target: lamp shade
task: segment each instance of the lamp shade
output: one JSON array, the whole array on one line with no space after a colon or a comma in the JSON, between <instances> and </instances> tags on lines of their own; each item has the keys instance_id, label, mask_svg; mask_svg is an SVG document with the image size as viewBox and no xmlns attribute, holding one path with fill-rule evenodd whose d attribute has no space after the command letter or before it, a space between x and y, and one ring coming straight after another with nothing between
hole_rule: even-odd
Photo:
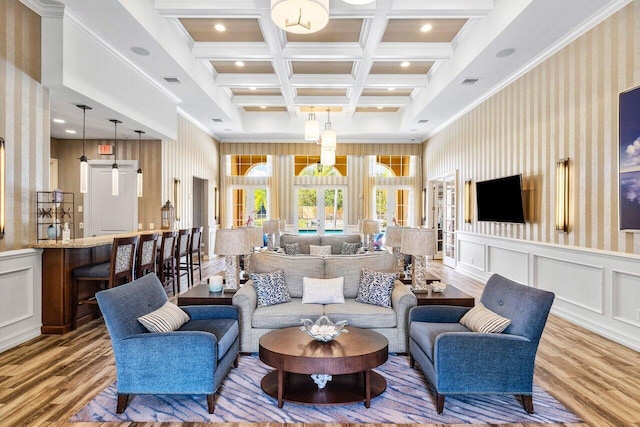
<instances>
[{"instance_id":1,"label":"lamp shade","mask_svg":"<svg viewBox=\"0 0 640 427\"><path fill-rule=\"evenodd\" d=\"M310 113L309 118L305 123L305 135L304 139L307 141L318 141L320 138L320 122L316 118L314 113Z\"/></svg>"},{"instance_id":2,"label":"lamp shade","mask_svg":"<svg viewBox=\"0 0 640 427\"><path fill-rule=\"evenodd\" d=\"M403 230L409 229L409 227L400 227L394 226L392 227L387 227L385 234L385 246L395 248L399 248L401 245Z\"/></svg>"},{"instance_id":3,"label":"lamp shade","mask_svg":"<svg viewBox=\"0 0 640 427\"><path fill-rule=\"evenodd\" d=\"M335 130L328 128L330 129L324 129L321 134L322 148L329 148L335 150L337 146L337 133Z\"/></svg>"},{"instance_id":4,"label":"lamp shade","mask_svg":"<svg viewBox=\"0 0 640 427\"><path fill-rule=\"evenodd\" d=\"M321 155L320 164L323 166L331 166L335 165L336 156L335 155L335 148L328 148L323 145L321 148Z\"/></svg>"},{"instance_id":5,"label":"lamp shade","mask_svg":"<svg viewBox=\"0 0 640 427\"><path fill-rule=\"evenodd\" d=\"M370 220L365 220L364 222L363 220L363 225L362 232L365 234L376 234L380 233L380 225L378 221Z\"/></svg>"},{"instance_id":6,"label":"lamp shade","mask_svg":"<svg viewBox=\"0 0 640 427\"><path fill-rule=\"evenodd\" d=\"M436 231L433 229L419 229L411 228L403 231L401 241L400 252L404 254L418 256L430 256L436 254Z\"/></svg>"},{"instance_id":7,"label":"lamp shade","mask_svg":"<svg viewBox=\"0 0 640 427\"><path fill-rule=\"evenodd\" d=\"M279 221L278 219L279 225L279 231L280 233L284 233L286 230L286 220L282 219L280 219Z\"/></svg>"},{"instance_id":8,"label":"lamp shade","mask_svg":"<svg viewBox=\"0 0 640 427\"><path fill-rule=\"evenodd\" d=\"M363 233L363 224L365 220L363 219L358 219L357 225L357 229L358 233Z\"/></svg>"},{"instance_id":9,"label":"lamp shade","mask_svg":"<svg viewBox=\"0 0 640 427\"><path fill-rule=\"evenodd\" d=\"M280 224L278 220L271 220L267 221L263 221L263 230L265 234L275 234L279 233L280 229Z\"/></svg>"},{"instance_id":10,"label":"lamp shade","mask_svg":"<svg viewBox=\"0 0 640 427\"><path fill-rule=\"evenodd\" d=\"M271 16L274 23L279 27L285 31L297 34L310 34L321 30L326 26L329 21L329 0L271 0Z\"/></svg>"},{"instance_id":11,"label":"lamp shade","mask_svg":"<svg viewBox=\"0 0 640 427\"><path fill-rule=\"evenodd\" d=\"M237 229L220 229L216 231L215 246L215 254L218 255L231 256L247 254L251 252L250 240L245 229L239 228Z\"/></svg>"},{"instance_id":12,"label":"lamp shade","mask_svg":"<svg viewBox=\"0 0 640 427\"><path fill-rule=\"evenodd\" d=\"M240 229L244 229L247 234L248 232L249 245L253 248L258 247L262 247L264 242L263 241L263 231L262 227L240 227Z\"/></svg>"}]
</instances>

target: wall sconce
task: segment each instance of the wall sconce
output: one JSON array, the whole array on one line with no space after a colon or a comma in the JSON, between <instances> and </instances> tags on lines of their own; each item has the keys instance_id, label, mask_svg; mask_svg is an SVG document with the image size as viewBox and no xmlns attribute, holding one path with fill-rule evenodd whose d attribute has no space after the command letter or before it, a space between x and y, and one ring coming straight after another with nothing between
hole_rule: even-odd
<instances>
[{"instance_id":1,"label":"wall sconce","mask_svg":"<svg viewBox=\"0 0 640 427\"><path fill-rule=\"evenodd\" d=\"M472 180L466 180L464 186L464 219L465 223L472 223L472 198L471 194L472 188Z\"/></svg>"},{"instance_id":2,"label":"wall sconce","mask_svg":"<svg viewBox=\"0 0 640 427\"><path fill-rule=\"evenodd\" d=\"M569 159L565 158L558 161L556 165L556 230L560 231L564 233L568 233L569 225Z\"/></svg>"},{"instance_id":3,"label":"wall sconce","mask_svg":"<svg viewBox=\"0 0 640 427\"><path fill-rule=\"evenodd\" d=\"M6 183L5 179L6 169L6 163L5 142L3 138L0 138L0 239L4 238L5 226L6 195L5 191Z\"/></svg>"},{"instance_id":4,"label":"wall sconce","mask_svg":"<svg viewBox=\"0 0 640 427\"><path fill-rule=\"evenodd\" d=\"M174 190L175 212L175 220L180 222L181 218L181 182L178 178L174 178L174 186L173 190Z\"/></svg>"}]
</instances>

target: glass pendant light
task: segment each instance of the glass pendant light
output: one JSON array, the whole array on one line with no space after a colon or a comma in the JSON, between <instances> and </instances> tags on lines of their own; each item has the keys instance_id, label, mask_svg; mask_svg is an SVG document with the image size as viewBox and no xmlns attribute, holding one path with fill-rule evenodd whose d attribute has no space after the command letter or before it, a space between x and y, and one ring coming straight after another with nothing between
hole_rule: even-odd
<instances>
[{"instance_id":1,"label":"glass pendant light","mask_svg":"<svg viewBox=\"0 0 640 427\"><path fill-rule=\"evenodd\" d=\"M85 139L86 125L85 121L86 115L86 109L91 110L92 108L86 105L77 105L77 107L83 110L83 121L82 136L83 152L80 158L80 193L88 193L88 160L85 154Z\"/></svg>"},{"instance_id":2,"label":"glass pendant light","mask_svg":"<svg viewBox=\"0 0 640 427\"><path fill-rule=\"evenodd\" d=\"M118 196L119 192L119 174L117 160L118 143L117 136L117 124L122 123L122 122L116 119L110 119L111 122L114 123L114 138L115 142L114 155L114 162L112 166L112 196Z\"/></svg>"},{"instance_id":3,"label":"glass pendant light","mask_svg":"<svg viewBox=\"0 0 640 427\"><path fill-rule=\"evenodd\" d=\"M313 111L313 106L308 116L308 119L305 123L305 135L304 139L307 141L318 141L320 136L320 124L318 120L316 120L316 116L314 112Z\"/></svg>"},{"instance_id":4,"label":"glass pendant light","mask_svg":"<svg viewBox=\"0 0 640 427\"><path fill-rule=\"evenodd\" d=\"M143 197L143 172L141 166L141 135L145 133L144 131L140 130L135 130L136 134L137 132L139 136L138 153L138 157L139 167L137 171L137 197Z\"/></svg>"},{"instance_id":5,"label":"glass pendant light","mask_svg":"<svg viewBox=\"0 0 640 427\"><path fill-rule=\"evenodd\" d=\"M337 135L336 131L332 129L332 125L330 121L330 108L328 108L327 111L328 116L327 121L325 124L325 128L322 132L322 148L331 148L335 149L337 145Z\"/></svg>"}]
</instances>

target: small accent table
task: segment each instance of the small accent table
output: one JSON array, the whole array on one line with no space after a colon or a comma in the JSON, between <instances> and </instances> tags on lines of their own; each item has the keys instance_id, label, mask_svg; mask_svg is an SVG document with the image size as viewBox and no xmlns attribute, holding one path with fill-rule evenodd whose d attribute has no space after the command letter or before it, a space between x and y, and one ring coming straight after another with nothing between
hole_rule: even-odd
<instances>
[{"instance_id":1,"label":"small accent table","mask_svg":"<svg viewBox=\"0 0 640 427\"><path fill-rule=\"evenodd\" d=\"M178 306L197 305L232 305L232 298L235 293L235 290L226 290L222 292L210 292L208 283L202 283L192 288L183 294L179 294L177 298L178 302Z\"/></svg>"},{"instance_id":2,"label":"small accent table","mask_svg":"<svg viewBox=\"0 0 640 427\"><path fill-rule=\"evenodd\" d=\"M428 289L425 291L413 291L418 301L418 305L447 305L451 306L474 307L475 303L474 297L467 294L451 285L447 285L444 292L438 293L432 291L431 285L428 285Z\"/></svg>"},{"instance_id":3,"label":"small accent table","mask_svg":"<svg viewBox=\"0 0 640 427\"><path fill-rule=\"evenodd\" d=\"M381 394L386 388L386 380L379 374L371 370L386 362L388 357L388 340L382 335L373 331L347 326L348 333L344 333L332 341L326 343L316 341L298 327L291 327L272 331L262 336L259 342L259 356L261 361L276 369L264 377L261 383L262 390L277 400L278 407L283 407L284 401L317 405L327 405L344 404L364 401L365 407L369 408L371 399ZM327 374L333 377L322 389L311 378L311 374Z\"/></svg>"}]
</instances>

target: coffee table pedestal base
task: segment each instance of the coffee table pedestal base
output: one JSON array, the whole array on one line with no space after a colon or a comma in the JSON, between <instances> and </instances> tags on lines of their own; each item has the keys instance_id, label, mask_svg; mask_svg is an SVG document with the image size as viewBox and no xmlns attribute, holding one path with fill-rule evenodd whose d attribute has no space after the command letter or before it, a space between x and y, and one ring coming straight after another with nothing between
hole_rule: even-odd
<instances>
[{"instance_id":1,"label":"coffee table pedestal base","mask_svg":"<svg viewBox=\"0 0 640 427\"><path fill-rule=\"evenodd\" d=\"M293 403L315 405L339 405L360 402L364 402L368 408L370 399L376 397L384 392L386 388L386 380L378 373L370 370L370 392L369 399L367 399L365 385L365 372L342 375L333 375L332 380L328 382L324 388L320 389L309 375L305 374L285 373L285 385L283 401ZM263 391L278 401L278 370L269 373L262 379L261 384ZM282 407L283 402L279 402L279 407Z\"/></svg>"}]
</instances>

